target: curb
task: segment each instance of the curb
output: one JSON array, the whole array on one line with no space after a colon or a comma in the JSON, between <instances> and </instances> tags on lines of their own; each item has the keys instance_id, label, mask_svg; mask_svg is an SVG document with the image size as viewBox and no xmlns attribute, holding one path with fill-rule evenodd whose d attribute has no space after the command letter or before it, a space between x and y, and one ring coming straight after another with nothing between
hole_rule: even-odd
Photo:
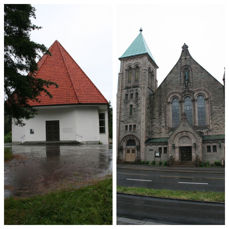
<instances>
[{"instance_id":1,"label":"curb","mask_svg":"<svg viewBox=\"0 0 229 229\"><path fill-rule=\"evenodd\" d=\"M136 170L140 171L138 170L149 171L153 171L170 172L174 172L191 173L200 173L198 172L204 173L208 173L212 174L210 173L217 174L223 174L225 173L224 169L223 171L213 170L203 170L201 169L193 170L189 168L187 169L189 170L177 168L176 170L176 168L172 169L168 169L152 168L139 168L123 167L118 167L117 165L117 169L123 169Z\"/></svg>"},{"instance_id":2,"label":"curb","mask_svg":"<svg viewBox=\"0 0 229 229\"><path fill-rule=\"evenodd\" d=\"M155 197L153 196L140 195L136 194L131 194L119 192L117 192L117 196L119 194L129 196L141 197L146 198L152 198L156 199L167 200L187 202L197 203L210 204L216 204L225 205L225 202L221 202L205 201L189 200L182 199L172 198Z\"/></svg>"}]
</instances>

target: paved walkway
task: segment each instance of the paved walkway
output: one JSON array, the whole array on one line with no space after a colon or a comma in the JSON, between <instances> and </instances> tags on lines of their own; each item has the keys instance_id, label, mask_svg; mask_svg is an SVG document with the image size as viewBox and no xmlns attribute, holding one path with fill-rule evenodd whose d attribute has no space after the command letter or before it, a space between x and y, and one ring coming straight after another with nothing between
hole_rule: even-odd
<instances>
[{"instance_id":1,"label":"paved walkway","mask_svg":"<svg viewBox=\"0 0 229 229\"><path fill-rule=\"evenodd\" d=\"M147 219L142 220L134 219L123 217L117 217L117 225L165 225L166 223L159 222Z\"/></svg>"}]
</instances>

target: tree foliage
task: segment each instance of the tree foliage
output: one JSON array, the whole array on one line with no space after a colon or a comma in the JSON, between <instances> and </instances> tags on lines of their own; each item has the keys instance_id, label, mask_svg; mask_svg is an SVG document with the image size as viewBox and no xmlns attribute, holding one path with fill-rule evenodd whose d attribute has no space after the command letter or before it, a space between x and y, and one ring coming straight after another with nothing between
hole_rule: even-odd
<instances>
[{"instance_id":1,"label":"tree foliage","mask_svg":"<svg viewBox=\"0 0 229 229\"><path fill-rule=\"evenodd\" d=\"M28 4L6 4L4 7L4 80L5 102L5 114L15 119L17 124L23 124L22 119L28 119L34 116L36 110L29 105L29 100L39 101L37 97L42 91L50 97L52 97L48 90L49 87L53 85L57 87L56 83L38 78L36 78L36 71L38 70L37 61L43 54L47 53L51 55L43 44L36 43L30 40L30 35L31 31L40 29L41 27L35 25L31 22L31 18L36 18L35 13L35 8Z\"/></svg>"},{"instance_id":2,"label":"tree foliage","mask_svg":"<svg viewBox=\"0 0 229 229\"><path fill-rule=\"evenodd\" d=\"M111 104L111 103L109 100L108 107L108 118L109 132L109 138L112 138L113 128L112 124L113 122L112 123L113 117L113 110Z\"/></svg>"}]
</instances>

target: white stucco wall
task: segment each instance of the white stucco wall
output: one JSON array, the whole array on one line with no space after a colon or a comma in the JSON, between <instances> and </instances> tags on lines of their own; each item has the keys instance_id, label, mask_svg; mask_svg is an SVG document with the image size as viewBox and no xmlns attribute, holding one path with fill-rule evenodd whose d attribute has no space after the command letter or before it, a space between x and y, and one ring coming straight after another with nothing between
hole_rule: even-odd
<instances>
[{"instance_id":1,"label":"white stucco wall","mask_svg":"<svg viewBox=\"0 0 229 229\"><path fill-rule=\"evenodd\" d=\"M34 118L24 121L26 126L20 127L15 125L13 120L12 127L12 142L37 141L46 141L46 121L59 120L60 136L60 141L69 141L92 142L101 142L104 144L108 144L108 123L107 106L106 105L102 106L70 106L50 107L42 107L38 108L38 113ZM106 120L106 134L99 134L99 110L105 111ZM34 129L34 134L30 134L30 129Z\"/></svg>"}]
</instances>

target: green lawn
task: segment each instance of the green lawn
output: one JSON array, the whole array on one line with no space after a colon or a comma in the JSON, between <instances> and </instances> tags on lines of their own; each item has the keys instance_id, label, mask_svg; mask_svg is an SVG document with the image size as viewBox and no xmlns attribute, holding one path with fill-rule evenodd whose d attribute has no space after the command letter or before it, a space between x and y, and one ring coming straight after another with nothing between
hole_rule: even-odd
<instances>
[{"instance_id":1,"label":"green lawn","mask_svg":"<svg viewBox=\"0 0 229 229\"><path fill-rule=\"evenodd\" d=\"M117 186L117 191L121 193L149 196L155 197L168 198L177 199L188 200L205 201L220 202L224 202L225 200L225 196L224 192L214 192L194 191L184 191L160 189L141 188L139 187L127 187Z\"/></svg>"},{"instance_id":2,"label":"green lawn","mask_svg":"<svg viewBox=\"0 0 229 229\"><path fill-rule=\"evenodd\" d=\"M58 191L43 195L20 199L11 198L5 199L5 225L18 224L25 224L30 225L34 224L57 225L81 225L96 224L100 225L105 224L112 224L112 179L111 178L98 182L97 184L75 190L70 190Z\"/></svg>"},{"instance_id":3,"label":"green lawn","mask_svg":"<svg viewBox=\"0 0 229 229\"><path fill-rule=\"evenodd\" d=\"M11 148L4 148L4 161L8 161L14 158L14 156L12 152Z\"/></svg>"}]
</instances>

